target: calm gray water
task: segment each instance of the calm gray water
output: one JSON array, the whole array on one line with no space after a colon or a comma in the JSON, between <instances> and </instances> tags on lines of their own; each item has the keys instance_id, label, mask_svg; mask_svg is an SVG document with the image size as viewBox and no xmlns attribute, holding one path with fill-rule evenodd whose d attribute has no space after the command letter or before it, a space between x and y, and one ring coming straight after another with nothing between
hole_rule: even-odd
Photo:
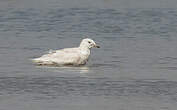
<instances>
[{"instance_id":1,"label":"calm gray water","mask_svg":"<svg viewBox=\"0 0 177 110\"><path fill-rule=\"evenodd\" d=\"M151 0L147 1L132 0L131 2L127 0L82 0L27 0L1 0L0 3L0 110L176 110L177 106L177 8L177 4L176 0L170 0L166 1L160 0ZM100 44L101 49L92 49L92 54L88 64L81 67L36 67L29 59L37 57L45 53L50 49L58 49L78 46L82 38L86 36L88 36Z\"/></svg>"}]
</instances>

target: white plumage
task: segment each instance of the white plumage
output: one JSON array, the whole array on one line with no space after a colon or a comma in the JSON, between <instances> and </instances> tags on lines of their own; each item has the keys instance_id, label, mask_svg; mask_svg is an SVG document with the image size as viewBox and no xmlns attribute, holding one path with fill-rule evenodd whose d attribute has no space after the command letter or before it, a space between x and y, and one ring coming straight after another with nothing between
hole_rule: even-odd
<instances>
[{"instance_id":1,"label":"white plumage","mask_svg":"<svg viewBox=\"0 0 177 110\"><path fill-rule=\"evenodd\" d=\"M82 40L79 47L73 48L67 48L59 50L51 51L49 51L49 53L42 56L38 58L32 59L32 61L38 65L54 65L58 66L67 65L72 65L77 66L86 64L89 58L90 54L90 49L93 47L99 48L95 42L91 39L90 39L87 38Z\"/></svg>"}]
</instances>

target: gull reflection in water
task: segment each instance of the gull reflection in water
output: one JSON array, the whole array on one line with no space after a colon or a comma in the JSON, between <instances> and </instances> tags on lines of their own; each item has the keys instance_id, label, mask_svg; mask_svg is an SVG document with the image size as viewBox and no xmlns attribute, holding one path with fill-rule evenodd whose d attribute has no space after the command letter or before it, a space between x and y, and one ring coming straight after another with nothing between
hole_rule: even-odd
<instances>
[{"instance_id":1,"label":"gull reflection in water","mask_svg":"<svg viewBox=\"0 0 177 110\"><path fill-rule=\"evenodd\" d=\"M69 73L67 72L72 73L89 73L90 72L90 68L87 66L76 66L78 67L70 66L64 66L60 67L54 66L36 66L36 68L47 69L48 71L59 72L65 72Z\"/></svg>"},{"instance_id":2,"label":"gull reflection in water","mask_svg":"<svg viewBox=\"0 0 177 110\"><path fill-rule=\"evenodd\" d=\"M58 67L67 71L75 72L84 73L88 73L89 71L89 67L85 66L74 67L70 66L72 67Z\"/></svg>"}]
</instances>

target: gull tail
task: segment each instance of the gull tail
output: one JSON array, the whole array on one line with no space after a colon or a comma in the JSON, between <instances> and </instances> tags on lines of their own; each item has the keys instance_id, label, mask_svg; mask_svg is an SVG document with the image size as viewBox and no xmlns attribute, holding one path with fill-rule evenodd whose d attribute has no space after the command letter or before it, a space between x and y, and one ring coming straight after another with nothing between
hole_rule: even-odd
<instances>
[{"instance_id":1,"label":"gull tail","mask_svg":"<svg viewBox=\"0 0 177 110\"><path fill-rule=\"evenodd\" d=\"M54 62L46 60L42 58L35 58L30 60L37 65L53 65L54 63Z\"/></svg>"},{"instance_id":2,"label":"gull tail","mask_svg":"<svg viewBox=\"0 0 177 110\"><path fill-rule=\"evenodd\" d=\"M30 60L34 63L38 63L41 62L41 59L39 58L35 58L33 59Z\"/></svg>"}]
</instances>

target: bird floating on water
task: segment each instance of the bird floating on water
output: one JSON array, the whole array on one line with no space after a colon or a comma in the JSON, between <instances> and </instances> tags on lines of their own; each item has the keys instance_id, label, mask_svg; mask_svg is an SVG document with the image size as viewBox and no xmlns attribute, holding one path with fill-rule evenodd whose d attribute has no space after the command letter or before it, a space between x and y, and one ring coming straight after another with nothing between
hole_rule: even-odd
<instances>
[{"instance_id":1,"label":"bird floating on water","mask_svg":"<svg viewBox=\"0 0 177 110\"><path fill-rule=\"evenodd\" d=\"M86 38L82 40L79 47L71 48L65 48L60 50L56 50L50 51L46 54L41 56L41 57L33 59L31 60L38 65L53 65L58 66L71 65L76 66L83 65L87 63L90 55L90 52L91 48L96 47L96 48L100 48L92 39Z\"/></svg>"}]
</instances>

